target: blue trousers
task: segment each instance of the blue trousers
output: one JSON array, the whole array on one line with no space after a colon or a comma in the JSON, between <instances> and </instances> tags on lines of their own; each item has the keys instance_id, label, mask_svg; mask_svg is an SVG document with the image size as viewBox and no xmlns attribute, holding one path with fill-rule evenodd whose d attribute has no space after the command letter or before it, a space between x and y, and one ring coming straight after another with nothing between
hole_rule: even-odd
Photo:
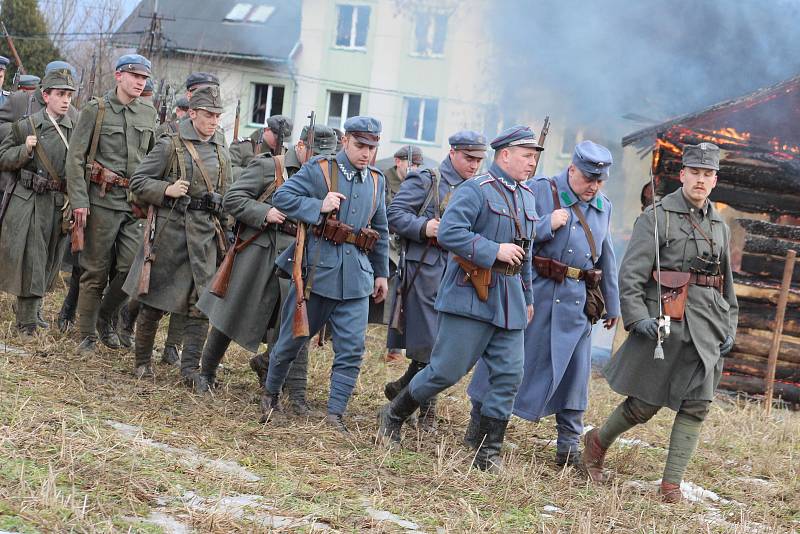
<instances>
[{"instance_id":1,"label":"blue trousers","mask_svg":"<svg viewBox=\"0 0 800 534\"><path fill-rule=\"evenodd\" d=\"M430 363L413 378L409 386L409 392L416 401L421 403L455 384L469 372L481 357L489 370L489 388L481 407L482 415L507 421L511 415L515 396L522 380L524 352L523 330L507 330L482 321L447 313L438 313L438 333L431 355Z\"/></svg>"},{"instance_id":2,"label":"blue trousers","mask_svg":"<svg viewBox=\"0 0 800 534\"><path fill-rule=\"evenodd\" d=\"M577 453L579 449L580 438L584 429L583 420L584 410L577 410L563 409L555 414L557 434L557 452L568 453L566 452Z\"/></svg>"},{"instance_id":3,"label":"blue trousers","mask_svg":"<svg viewBox=\"0 0 800 534\"><path fill-rule=\"evenodd\" d=\"M307 308L310 336L294 338L292 327L295 308L295 287L293 284L282 307L281 326L279 336L270 354L269 369L265 384L266 390L271 393L277 393L281 391L292 363L307 340L317 334L326 322L330 325L333 347L335 353L330 380L330 390L327 409L329 413L341 415L345 412L359 373L365 346L365 339L369 308L369 297L343 300L330 299L312 293L307 303Z\"/></svg>"}]
</instances>

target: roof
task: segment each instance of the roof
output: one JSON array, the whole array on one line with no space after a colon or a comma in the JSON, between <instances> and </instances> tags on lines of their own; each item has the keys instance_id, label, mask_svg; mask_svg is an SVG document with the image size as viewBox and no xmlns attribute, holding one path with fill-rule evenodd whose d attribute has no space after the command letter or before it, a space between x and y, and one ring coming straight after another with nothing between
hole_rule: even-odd
<instances>
[{"instance_id":1,"label":"roof","mask_svg":"<svg viewBox=\"0 0 800 534\"><path fill-rule=\"evenodd\" d=\"M301 18L301 0L219 0L212 2L199 2L195 0L158 0L158 16L163 18L161 22L161 32L164 37L164 51L256 61L288 62L295 50L299 45ZM149 29L153 14L153 0L142 0L116 31L114 41L117 46L139 47L142 37Z\"/></svg>"},{"instance_id":2,"label":"roof","mask_svg":"<svg viewBox=\"0 0 800 534\"><path fill-rule=\"evenodd\" d=\"M757 90L749 94L713 105L700 111L681 116L627 135L622 140L623 147L630 144L643 145L652 144L656 137L674 126L679 125L694 129L720 130L727 127L739 132L749 132L755 137L769 139L776 138L785 143L800 144L800 133L796 125L800 119L800 75L775 85Z\"/></svg>"}]
</instances>

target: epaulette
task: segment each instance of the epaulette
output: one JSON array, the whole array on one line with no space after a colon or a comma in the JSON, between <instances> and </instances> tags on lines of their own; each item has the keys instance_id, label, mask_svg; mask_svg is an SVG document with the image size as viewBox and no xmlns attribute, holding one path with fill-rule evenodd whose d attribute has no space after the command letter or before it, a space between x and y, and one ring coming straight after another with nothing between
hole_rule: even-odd
<instances>
[{"instance_id":1,"label":"epaulette","mask_svg":"<svg viewBox=\"0 0 800 534\"><path fill-rule=\"evenodd\" d=\"M482 186L486 184L488 184L495 181L495 178L490 175L486 174L487 175L480 175L475 177L474 179L478 181L480 186Z\"/></svg>"}]
</instances>

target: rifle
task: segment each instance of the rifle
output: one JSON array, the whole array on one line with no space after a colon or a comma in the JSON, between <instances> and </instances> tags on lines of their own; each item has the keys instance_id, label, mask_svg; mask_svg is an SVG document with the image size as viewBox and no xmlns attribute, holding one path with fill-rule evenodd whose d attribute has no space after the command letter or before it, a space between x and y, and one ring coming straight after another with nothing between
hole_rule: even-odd
<instances>
[{"instance_id":1,"label":"rifle","mask_svg":"<svg viewBox=\"0 0 800 534\"><path fill-rule=\"evenodd\" d=\"M398 265L396 274L397 278L396 291L395 299L389 324L389 328L397 331L402 334L404 329L404 302L405 284L404 284L406 268L406 241L398 236L393 236L399 241L399 254ZM412 164L413 151L410 143L407 148L407 160L408 166L406 172L408 176L408 168Z\"/></svg>"},{"instance_id":2,"label":"rifle","mask_svg":"<svg viewBox=\"0 0 800 534\"><path fill-rule=\"evenodd\" d=\"M308 162L313 156L313 146L315 139L315 112L311 111L309 118L309 126L307 132L306 138L304 141L306 145L305 148L305 161Z\"/></svg>"},{"instance_id":3,"label":"rifle","mask_svg":"<svg viewBox=\"0 0 800 534\"><path fill-rule=\"evenodd\" d=\"M7 42L9 48L12 54L17 66L17 72L23 74L27 74L23 64L20 58L16 49L12 38L9 34L5 25L4 22L0 21L0 27Z\"/></svg>"},{"instance_id":4,"label":"rifle","mask_svg":"<svg viewBox=\"0 0 800 534\"><path fill-rule=\"evenodd\" d=\"M96 53L93 53L92 58L92 66L91 66L89 79L86 91L87 95L87 101L93 97L95 85L97 65L97 57Z\"/></svg>"},{"instance_id":5,"label":"rifle","mask_svg":"<svg viewBox=\"0 0 800 534\"><path fill-rule=\"evenodd\" d=\"M309 336L309 326L302 274L302 265L305 246L306 230L306 225L298 222L297 237L293 261L292 279L295 285L295 294L296 306L294 314L292 327L294 338Z\"/></svg>"},{"instance_id":6,"label":"rifle","mask_svg":"<svg viewBox=\"0 0 800 534\"><path fill-rule=\"evenodd\" d=\"M149 294L151 269L155 256L155 252L152 247L155 241L156 221L154 205L149 205L144 233L144 242L143 246L144 260L141 270L138 285L138 289L137 293L139 297Z\"/></svg>"},{"instance_id":7,"label":"rifle","mask_svg":"<svg viewBox=\"0 0 800 534\"><path fill-rule=\"evenodd\" d=\"M238 140L240 124L241 104L241 100L238 98L237 103L233 132L233 136L234 142L237 138Z\"/></svg>"},{"instance_id":8,"label":"rifle","mask_svg":"<svg viewBox=\"0 0 800 534\"><path fill-rule=\"evenodd\" d=\"M547 136L549 132L550 122L549 116L546 116L539 136L538 143L540 146L544 147L545 141ZM537 155L536 163L535 164L534 169L530 177L535 176L540 162L541 156L541 150Z\"/></svg>"},{"instance_id":9,"label":"rifle","mask_svg":"<svg viewBox=\"0 0 800 534\"><path fill-rule=\"evenodd\" d=\"M159 108L158 118L159 124L165 124L166 120L168 109L167 105L170 88L171 87L167 84L164 90L159 99ZM163 79L162 82L163 85Z\"/></svg>"}]
</instances>

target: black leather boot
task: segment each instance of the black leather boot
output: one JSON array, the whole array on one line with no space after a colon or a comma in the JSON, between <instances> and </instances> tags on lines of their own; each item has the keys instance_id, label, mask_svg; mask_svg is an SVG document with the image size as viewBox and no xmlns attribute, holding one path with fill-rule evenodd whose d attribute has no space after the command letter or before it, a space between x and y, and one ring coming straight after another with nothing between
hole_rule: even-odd
<instances>
[{"instance_id":1,"label":"black leather boot","mask_svg":"<svg viewBox=\"0 0 800 534\"><path fill-rule=\"evenodd\" d=\"M501 450L504 439L505 432L508 424L508 420L497 419L481 415L479 422L479 427L478 436L480 444L473 463L474 467L494 474L498 474L502 472L502 465Z\"/></svg>"},{"instance_id":2,"label":"black leather boot","mask_svg":"<svg viewBox=\"0 0 800 534\"><path fill-rule=\"evenodd\" d=\"M480 444L478 438L479 430L480 412L482 404L478 402L472 401L472 408L470 414L470 419L463 440L464 444L473 450L477 450Z\"/></svg>"},{"instance_id":3,"label":"black leather boot","mask_svg":"<svg viewBox=\"0 0 800 534\"><path fill-rule=\"evenodd\" d=\"M438 425L436 415L436 411L437 397L435 396L420 404L419 409L419 414L417 426L420 431L428 433L435 433L438 429Z\"/></svg>"},{"instance_id":4,"label":"black leather boot","mask_svg":"<svg viewBox=\"0 0 800 534\"><path fill-rule=\"evenodd\" d=\"M70 276L68 291L65 297L58 315L57 322L60 332L68 332L75 324L75 317L79 292L79 285L81 270L79 266L73 266L71 277Z\"/></svg>"},{"instance_id":5,"label":"black leather boot","mask_svg":"<svg viewBox=\"0 0 800 534\"><path fill-rule=\"evenodd\" d=\"M380 444L391 447L400 444L402 425L411 414L419 407L419 403L412 397L407 387L402 389L398 395L391 402L387 404L379 411L378 418L379 425L378 436L378 440Z\"/></svg>"},{"instance_id":6,"label":"black leather boot","mask_svg":"<svg viewBox=\"0 0 800 534\"><path fill-rule=\"evenodd\" d=\"M163 312L142 304L136 323L134 351L135 360L134 367L134 373L137 378L151 377L153 375L151 361L154 343L159 321Z\"/></svg>"},{"instance_id":7,"label":"black leather boot","mask_svg":"<svg viewBox=\"0 0 800 534\"><path fill-rule=\"evenodd\" d=\"M200 374L204 377L209 386L213 388L216 382L216 374L220 363L231 341L225 334L213 327L212 327L207 338L202 354Z\"/></svg>"},{"instance_id":8,"label":"black leather boot","mask_svg":"<svg viewBox=\"0 0 800 534\"><path fill-rule=\"evenodd\" d=\"M180 373L185 385L192 387L196 385L196 382L202 384L198 380L200 365L200 360L204 344L207 336L208 324L208 319L197 317L187 317L185 322L184 335L184 344L180 358Z\"/></svg>"},{"instance_id":9,"label":"black leather boot","mask_svg":"<svg viewBox=\"0 0 800 534\"><path fill-rule=\"evenodd\" d=\"M259 422L262 424L269 422L281 424L280 423L286 422L286 416L280 404L280 397L278 393L273 394L265 389L262 392L260 403L261 415Z\"/></svg>"},{"instance_id":10,"label":"black leather boot","mask_svg":"<svg viewBox=\"0 0 800 534\"><path fill-rule=\"evenodd\" d=\"M414 360L410 360L407 368L404 374L396 380L385 384L384 389L385 396L389 401L393 400L402 389L406 387L417 373L427 365L425 364Z\"/></svg>"}]
</instances>

